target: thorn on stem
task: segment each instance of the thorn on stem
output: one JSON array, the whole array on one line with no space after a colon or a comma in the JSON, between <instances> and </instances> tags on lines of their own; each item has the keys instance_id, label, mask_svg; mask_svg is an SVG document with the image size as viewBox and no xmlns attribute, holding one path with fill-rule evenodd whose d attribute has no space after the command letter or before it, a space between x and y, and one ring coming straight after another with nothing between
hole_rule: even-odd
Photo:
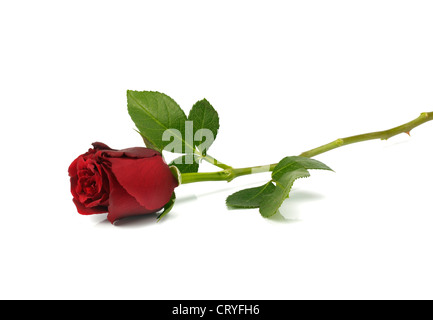
<instances>
[{"instance_id":1,"label":"thorn on stem","mask_svg":"<svg viewBox=\"0 0 433 320\"><path fill-rule=\"evenodd\" d=\"M408 131L404 133L408 134L410 136L411 136L410 131Z\"/></svg>"}]
</instances>

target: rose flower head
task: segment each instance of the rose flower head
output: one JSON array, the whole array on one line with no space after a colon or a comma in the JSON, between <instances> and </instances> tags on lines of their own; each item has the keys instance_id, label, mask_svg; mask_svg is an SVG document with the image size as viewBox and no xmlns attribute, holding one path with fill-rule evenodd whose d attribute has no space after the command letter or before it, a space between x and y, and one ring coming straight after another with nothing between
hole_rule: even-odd
<instances>
[{"instance_id":1,"label":"rose flower head","mask_svg":"<svg viewBox=\"0 0 433 320\"><path fill-rule=\"evenodd\" d=\"M178 182L159 152L148 148L138 147L120 150L115 150L102 143L93 143L93 147L73 161L68 170L71 183L71 193L79 214L88 215L108 212L108 220L112 223L116 220L126 217L158 212L169 202L174 192L174 188L178 186Z\"/></svg>"}]
</instances>

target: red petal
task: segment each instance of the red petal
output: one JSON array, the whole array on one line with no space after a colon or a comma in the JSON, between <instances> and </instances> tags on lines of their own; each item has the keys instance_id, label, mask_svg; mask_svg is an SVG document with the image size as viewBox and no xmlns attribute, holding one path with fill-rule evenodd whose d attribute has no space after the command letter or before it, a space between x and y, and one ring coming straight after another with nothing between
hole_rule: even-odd
<instances>
[{"instance_id":1,"label":"red petal","mask_svg":"<svg viewBox=\"0 0 433 320\"><path fill-rule=\"evenodd\" d=\"M75 159L71 164L68 169L68 173L70 177L75 177L77 174L77 167L78 159L79 157Z\"/></svg>"},{"instance_id":2,"label":"red petal","mask_svg":"<svg viewBox=\"0 0 433 320\"><path fill-rule=\"evenodd\" d=\"M93 145L91 146L93 146L95 150L114 150L112 149L105 144L100 142L95 142L91 144Z\"/></svg>"},{"instance_id":3,"label":"red petal","mask_svg":"<svg viewBox=\"0 0 433 320\"><path fill-rule=\"evenodd\" d=\"M162 155L157 151L152 149L139 147L134 147L136 148L131 148L120 150L123 151L124 155L129 158L148 158Z\"/></svg>"},{"instance_id":4,"label":"red petal","mask_svg":"<svg viewBox=\"0 0 433 320\"><path fill-rule=\"evenodd\" d=\"M136 159L116 158L109 159L112 165L111 168L112 172L121 186L143 206L150 210L156 210L164 206L170 199L174 189L177 185L177 181L167 165L163 160L161 156L156 156L151 158Z\"/></svg>"},{"instance_id":5,"label":"red petal","mask_svg":"<svg viewBox=\"0 0 433 320\"><path fill-rule=\"evenodd\" d=\"M110 191L108 211L109 213L107 219L112 223L117 220L122 218L139 215L152 213L157 211L161 209L162 207L155 210L150 210L140 205L135 198L130 195L116 180L112 175L109 180L110 180Z\"/></svg>"},{"instance_id":6,"label":"red petal","mask_svg":"<svg viewBox=\"0 0 433 320\"><path fill-rule=\"evenodd\" d=\"M134 147L136 148L131 148L120 150L102 150L100 151L102 156L112 158L119 158L123 157L132 158L148 158L161 155L158 151L151 149L140 147Z\"/></svg>"},{"instance_id":7,"label":"red petal","mask_svg":"<svg viewBox=\"0 0 433 320\"><path fill-rule=\"evenodd\" d=\"M73 199L73 201L77 208L77 210L80 214L84 215L88 215L104 213L108 212L107 207L101 206L87 208L77 200L75 199Z\"/></svg>"}]
</instances>

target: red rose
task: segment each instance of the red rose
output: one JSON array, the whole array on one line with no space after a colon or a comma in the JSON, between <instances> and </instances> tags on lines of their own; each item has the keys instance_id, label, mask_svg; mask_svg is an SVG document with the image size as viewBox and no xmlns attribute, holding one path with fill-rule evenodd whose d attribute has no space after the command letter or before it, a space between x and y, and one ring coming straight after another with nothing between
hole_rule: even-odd
<instances>
[{"instance_id":1,"label":"red rose","mask_svg":"<svg viewBox=\"0 0 433 320\"><path fill-rule=\"evenodd\" d=\"M72 162L69 168L69 174L71 181L71 190L74 202L79 213L86 215L108 212L108 219L112 224L115 220L126 217L157 212L169 201L178 182L163 159L161 154L155 150L139 147L120 150L114 150L102 143L94 143L93 148Z\"/></svg>"}]
</instances>

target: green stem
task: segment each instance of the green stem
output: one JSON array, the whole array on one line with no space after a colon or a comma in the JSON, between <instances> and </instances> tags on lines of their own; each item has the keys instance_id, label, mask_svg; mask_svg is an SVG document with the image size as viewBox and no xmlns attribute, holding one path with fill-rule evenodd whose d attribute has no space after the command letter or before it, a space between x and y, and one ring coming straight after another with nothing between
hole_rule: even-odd
<instances>
[{"instance_id":1,"label":"green stem","mask_svg":"<svg viewBox=\"0 0 433 320\"><path fill-rule=\"evenodd\" d=\"M413 129L418 126L429 121L433 120L433 111L428 113L423 113L416 119L400 126L384 131L375 132L353 136L336 140L332 142L311 150L305 152L300 155L301 156L310 158L328 151L344 146L359 142L372 140L379 139L383 140L387 140L392 137L402 133L410 134Z\"/></svg>"},{"instance_id":2,"label":"green stem","mask_svg":"<svg viewBox=\"0 0 433 320\"><path fill-rule=\"evenodd\" d=\"M433 112L428 112L422 114L416 119L400 126L388 130L358 135L340 139L302 153L300 156L311 158L315 156L337 148L355 143L377 139L386 140L401 133L405 133L409 134L411 130L429 121L433 120ZM268 172L273 170L277 164L276 163L268 165L242 168L234 168L220 163L209 155L203 158L203 159L225 170L217 172L195 173L186 173L181 175L181 183L183 184L206 181L227 181L229 182L240 176L253 174L263 172Z\"/></svg>"},{"instance_id":3,"label":"green stem","mask_svg":"<svg viewBox=\"0 0 433 320\"><path fill-rule=\"evenodd\" d=\"M203 155L197 151L196 150L195 154L204 160L210 163L211 164L216 166L220 168L225 170L226 169L231 169L232 167L220 162L214 158L207 154L206 156Z\"/></svg>"}]
</instances>

